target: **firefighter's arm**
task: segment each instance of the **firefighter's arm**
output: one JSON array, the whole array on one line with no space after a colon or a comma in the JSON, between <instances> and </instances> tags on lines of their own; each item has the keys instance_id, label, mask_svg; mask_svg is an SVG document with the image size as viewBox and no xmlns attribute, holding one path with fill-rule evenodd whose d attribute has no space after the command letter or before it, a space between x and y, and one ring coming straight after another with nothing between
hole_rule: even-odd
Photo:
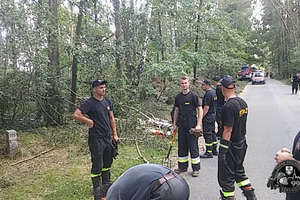
<instances>
[{"instance_id":1,"label":"firefighter's arm","mask_svg":"<svg viewBox=\"0 0 300 200\"><path fill-rule=\"evenodd\" d=\"M230 141L231 138L232 128L231 126L224 126L224 130L222 135L222 139L229 141Z\"/></svg>"},{"instance_id":2,"label":"firefighter's arm","mask_svg":"<svg viewBox=\"0 0 300 200\"><path fill-rule=\"evenodd\" d=\"M197 124L195 128L196 129L201 129L202 120L203 116L203 111L201 106L198 106L197 109Z\"/></svg>"},{"instance_id":3,"label":"firefighter's arm","mask_svg":"<svg viewBox=\"0 0 300 200\"><path fill-rule=\"evenodd\" d=\"M177 125L176 125L178 117L179 110L178 107L175 106L173 119L173 123L174 131L177 131Z\"/></svg>"},{"instance_id":4,"label":"firefighter's arm","mask_svg":"<svg viewBox=\"0 0 300 200\"><path fill-rule=\"evenodd\" d=\"M117 134L116 125L116 121L114 116L113 111L109 111L110 123L111 128L113 133L113 137L114 141L118 141L119 139Z\"/></svg>"},{"instance_id":5,"label":"firefighter's arm","mask_svg":"<svg viewBox=\"0 0 300 200\"><path fill-rule=\"evenodd\" d=\"M73 112L73 117L76 121L87 124L89 128L91 128L95 125L94 124L93 120L90 119L83 115L80 109L76 109L74 113Z\"/></svg>"},{"instance_id":6,"label":"firefighter's arm","mask_svg":"<svg viewBox=\"0 0 300 200\"><path fill-rule=\"evenodd\" d=\"M203 110L203 117L206 115L209 109L209 105L204 105Z\"/></svg>"}]
</instances>

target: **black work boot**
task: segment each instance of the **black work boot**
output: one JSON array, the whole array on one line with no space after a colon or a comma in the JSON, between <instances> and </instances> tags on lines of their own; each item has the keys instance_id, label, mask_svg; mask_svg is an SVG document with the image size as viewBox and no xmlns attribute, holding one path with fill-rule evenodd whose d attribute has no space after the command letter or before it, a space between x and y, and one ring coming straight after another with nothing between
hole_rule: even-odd
<instances>
[{"instance_id":1,"label":"black work boot","mask_svg":"<svg viewBox=\"0 0 300 200\"><path fill-rule=\"evenodd\" d=\"M218 156L217 145L218 144L214 144L213 146L212 153L214 156Z\"/></svg>"},{"instance_id":2,"label":"black work boot","mask_svg":"<svg viewBox=\"0 0 300 200\"><path fill-rule=\"evenodd\" d=\"M225 197L220 189L220 197L221 195L220 200L235 200L234 196Z\"/></svg>"},{"instance_id":3,"label":"black work boot","mask_svg":"<svg viewBox=\"0 0 300 200\"><path fill-rule=\"evenodd\" d=\"M213 154L210 152L205 152L204 154L200 155L200 158L213 158Z\"/></svg>"},{"instance_id":4,"label":"black work boot","mask_svg":"<svg viewBox=\"0 0 300 200\"><path fill-rule=\"evenodd\" d=\"M105 197L104 193L104 189L102 185L99 186L95 188L94 189L93 193L94 197L94 200L100 200L104 197Z\"/></svg>"},{"instance_id":5,"label":"black work boot","mask_svg":"<svg viewBox=\"0 0 300 200\"><path fill-rule=\"evenodd\" d=\"M174 168L174 172L177 174L180 174L188 171L186 170L188 169L184 169L176 168L175 170Z\"/></svg>"},{"instance_id":6,"label":"black work boot","mask_svg":"<svg viewBox=\"0 0 300 200\"><path fill-rule=\"evenodd\" d=\"M253 187L251 190L243 191L243 193L247 200L257 200L257 198L254 192L254 191Z\"/></svg>"}]
</instances>

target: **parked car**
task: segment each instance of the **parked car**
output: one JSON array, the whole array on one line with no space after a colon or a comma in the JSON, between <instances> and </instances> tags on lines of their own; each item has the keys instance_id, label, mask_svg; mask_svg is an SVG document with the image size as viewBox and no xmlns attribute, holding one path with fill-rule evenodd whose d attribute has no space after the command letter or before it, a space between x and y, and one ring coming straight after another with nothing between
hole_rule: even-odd
<instances>
[{"instance_id":1,"label":"parked car","mask_svg":"<svg viewBox=\"0 0 300 200\"><path fill-rule=\"evenodd\" d=\"M257 71L258 70L254 67L250 67L249 65L244 65L246 66L241 67L241 69L237 74L237 79L240 80L251 80L251 75L252 73Z\"/></svg>"},{"instance_id":2,"label":"parked car","mask_svg":"<svg viewBox=\"0 0 300 200\"><path fill-rule=\"evenodd\" d=\"M252 83L252 85L257 84L265 84L265 76L263 72L253 72L252 75L251 79Z\"/></svg>"}]
</instances>

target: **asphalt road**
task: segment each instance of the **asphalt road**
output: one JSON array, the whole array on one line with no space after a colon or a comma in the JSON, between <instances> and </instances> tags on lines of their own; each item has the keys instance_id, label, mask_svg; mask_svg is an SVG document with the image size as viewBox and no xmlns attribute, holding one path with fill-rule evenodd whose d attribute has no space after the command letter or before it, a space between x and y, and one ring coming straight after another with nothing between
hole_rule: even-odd
<instances>
[{"instance_id":1,"label":"asphalt road","mask_svg":"<svg viewBox=\"0 0 300 200\"><path fill-rule=\"evenodd\" d=\"M296 95L291 95L291 86L285 85L278 81L268 78L265 85L247 85L244 91L240 96L247 102L249 111L248 115L247 130L247 137L248 149L244 164L246 172L256 191L257 196L259 200L280 200L285 199L285 195L266 187L266 183L275 165L274 156L277 151L283 147L287 147L291 149L294 137L300 129L300 94ZM190 176L191 168L184 176L188 182L191 190L190 200L217 200L219 197L219 186L217 180L217 158L215 157L212 159L201 159L201 165L200 176L195 178ZM236 187L236 199L241 200L245 199L241 193L240 189Z\"/></svg>"}]
</instances>

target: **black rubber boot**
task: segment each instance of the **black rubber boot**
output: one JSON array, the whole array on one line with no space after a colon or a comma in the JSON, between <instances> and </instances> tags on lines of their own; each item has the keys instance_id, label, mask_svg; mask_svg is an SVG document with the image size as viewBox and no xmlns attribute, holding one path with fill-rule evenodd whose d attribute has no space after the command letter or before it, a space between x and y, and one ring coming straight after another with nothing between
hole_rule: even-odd
<instances>
[{"instance_id":1,"label":"black rubber boot","mask_svg":"<svg viewBox=\"0 0 300 200\"><path fill-rule=\"evenodd\" d=\"M213 158L213 154L210 152L205 152L204 154L200 155L200 158Z\"/></svg>"},{"instance_id":2,"label":"black rubber boot","mask_svg":"<svg viewBox=\"0 0 300 200\"><path fill-rule=\"evenodd\" d=\"M257 198L254 192L254 189L250 189L252 190L243 191L243 193L247 200L257 200Z\"/></svg>"},{"instance_id":3,"label":"black rubber boot","mask_svg":"<svg viewBox=\"0 0 300 200\"><path fill-rule=\"evenodd\" d=\"M220 197L221 195L220 200L235 200L234 196L226 197L225 198L221 190L220 191Z\"/></svg>"},{"instance_id":4,"label":"black rubber boot","mask_svg":"<svg viewBox=\"0 0 300 200\"><path fill-rule=\"evenodd\" d=\"M101 200L104 196L105 198L104 189L102 185L101 185L95 188L94 189L93 193L94 197L94 200Z\"/></svg>"}]
</instances>

